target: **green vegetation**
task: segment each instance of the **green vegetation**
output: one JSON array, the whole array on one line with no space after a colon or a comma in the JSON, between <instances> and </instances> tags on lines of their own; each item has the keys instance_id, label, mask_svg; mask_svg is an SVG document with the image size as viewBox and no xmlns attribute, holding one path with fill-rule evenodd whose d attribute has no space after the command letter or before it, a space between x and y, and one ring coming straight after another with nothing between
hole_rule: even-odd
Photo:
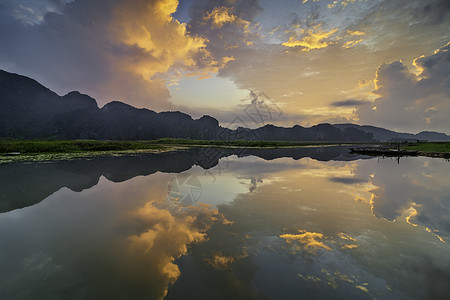
<instances>
[{"instance_id":1,"label":"green vegetation","mask_svg":"<svg viewBox=\"0 0 450 300\"><path fill-rule=\"evenodd\" d=\"M306 142L274 141L257 141L235 140L231 141L219 140L201 140L179 139L164 138L164 139L141 141L112 141L90 140L68 140L64 141L40 140L0 140L0 155L15 152L22 154L64 153L104 152L107 151L126 151L149 150L163 150L174 146L195 147L199 146L208 147L238 147L261 148L279 148L309 146L342 145L354 144L356 143ZM421 152L429 152L450 153L450 142L419 142L400 147L403 149L412 150L417 150Z\"/></svg>"},{"instance_id":2,"label":"green vegetation","mask_svg":"<svg viewBox=\"0 0 450 300\"><path fill-rule=\"evenodd\" d=\"M85 140L57 141L28 140L26 141L22 140L20 141L7 139L9 140L0 140L0 164L21 161L28 161L26 162L36 161L67 160L79 158L87 158L95 156L112 156L135 155L142 153L151 153L175 150L180 147L169 145L163 145L142 141L107 141Z\"/></svg>"},{"instance_id":3,"label":"green vegetation","mask_svg":"<svg viewBox=\"0 0 450 300\"><path fill-rule=\"evenodd\" d=\"M403 149L410 150L415 150L419 151L419 155L421 152L426 153L450 153L450 142L418 142L420 143L410 144L407 146L403 147Z\"/></svg>"},{"instance_id":4,"label":"green vegetation","mask_svg":"<svg viewBox=\"0 0 450 300\"><path fill-rule=\"evenodd\" d=\"M151 153L176 150L188 147L203 147L234 148L239 147L244 148L284 148L317 145L328 145L331 143L305 142L256 141L247 141L243 140L227 141L177 139L163 138L165 139L142 141L112 141L90 140L22 140L0 139L0 164L21 161L40 161L63 160L73 159L85 157L135 155L143 153Z\"/></svg>"},{"instance_id":5,"label":"green vegetation","mask_svg":"<svg viewBox=\"0 0 450 300\"><path fill-rule=\"evenodd\" d=\"M0 155L8 153L17 152L21 154L54 153L76 153L85 152L108 151L119 151L146 150L150 149L155 150L162 149L173 146L183 146L187 147L198 146L225 147L245 147L258 148L267 147L272 148L305 146L312 145L326 145L331 143L305 142L260 141L253 141L237 140L233 141L213 140L204 140L174 139L164 138L164 139L145 141L110 141L88 140L54 141L34 140L18 141L6 140L0 141Z\"/></svg>"},{"instance_id":6,"label":"green vegetation","mask_svg":"<svg viewBox=\"0 0 450 300\"><path fill-rule=\"evenodd\" d=\"M107 141L85 140L61 141L41 141L29 140L27 141L0 141L0 154L18 152L22 154L45 153L74 153L85 152L108 151L124 151L131 150L154 149L154 150L164 148L164 146L148 142L132 141L134 142L126 141Z\"/></svg>"},{"instance_id":7,"label":"green vegetation","mask_svg":"<svg viewBox=\"0 0 450 300\"><path fill-rule=\"evenodd\" d=\"M348 145L351 143L303 142L275 141L254 141L236 140L232 141L216 140L202 140L176 139L164 138L164 139L144 141L111 141L89 140L71 140L63 141L41 140L9 140L11 139L0 140L0 164L15 161L35 161L69 159L105 155L111 156L124 155L132 155L142 153L157 152L174 150L182 148L191 147L246 148L288 148L310 146L343 145ZM442 157L446 158L450 157L450 142L420 142L401 146L402 149L419 151L419 155L423 155L435 157Z\"/></svg>"}]
</instances>

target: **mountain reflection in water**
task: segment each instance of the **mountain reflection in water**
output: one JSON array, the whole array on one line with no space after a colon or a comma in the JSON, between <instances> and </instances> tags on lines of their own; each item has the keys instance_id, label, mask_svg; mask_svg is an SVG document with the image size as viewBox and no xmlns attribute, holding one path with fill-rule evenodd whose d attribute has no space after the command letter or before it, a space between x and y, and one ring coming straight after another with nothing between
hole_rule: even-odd
<instances>
[{"instance_id":1,"label":"mountain reflection in water","mask_svg":"<svg viewBox=\"0 0 450 300\"><path fill-rule=\"evenodd\" d=\"M198 160L203 154L199 149L169 154L68 161L40 164L9 164L0 167L2 180L0 226L0 295L6 299L231 299L442 299L450 293L450 248L448 244L450 233L450 164L442 160L427 158L403 158L399 164L392 160L359 159L340 148L310 148L301 150L263 151L233 153L228 150L212 151L208 159Z\"/></svg>"}]
</instances>

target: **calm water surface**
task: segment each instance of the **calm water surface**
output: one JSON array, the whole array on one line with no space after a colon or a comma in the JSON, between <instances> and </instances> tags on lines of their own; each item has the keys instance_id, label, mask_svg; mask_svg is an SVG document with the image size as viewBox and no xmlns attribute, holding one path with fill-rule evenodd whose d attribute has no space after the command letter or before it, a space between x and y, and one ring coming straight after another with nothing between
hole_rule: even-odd
<instances>
[{"instance_id":1,"label":"calm water surface","mask_svg":"<svg viewBox=\"0 0 450 300\"><path fill-rule=\"evenodd\" d=\"M248 151L237 156L222 150L206 149L167 154L30 164L20 163L0 165L0 299L350 299L447 299L450 291L450 163L441 159L423 158L402 158L399 164L394 160L350 156L345 149L334 147L297 150Z\"/></svg>"}]
</instances>

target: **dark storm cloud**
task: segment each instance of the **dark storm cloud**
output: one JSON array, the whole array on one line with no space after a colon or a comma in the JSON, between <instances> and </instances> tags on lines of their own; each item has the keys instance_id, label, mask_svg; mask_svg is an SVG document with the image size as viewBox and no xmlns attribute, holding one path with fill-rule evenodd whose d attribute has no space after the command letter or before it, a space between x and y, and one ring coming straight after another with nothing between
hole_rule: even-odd
<instances>
[{"instance_id":1,"label":"dark storm cloud","mask_svg":"<svg viewBox=\"0 0 450 300\"><path fill-rule=\"evenodd\" d=\"M428 19L430 23L435 24L441 24L444 20L450 16L450 1L446 0L438 0L434 1L428 1L423 8L422 6L413 13L419 17L424 17Z\"/></svg>"},{"instance_id":2,"label":"dark storm cloud","mask_svg":"<svg viewBox=\"0 0 450 300\"><path fill-rule=\"evenodd\" d=\"M354 100L350 99L348 100L338 101L331 103L332 106L336 107L340 107L357 106L369 104L369 102L360 100Z\"/></svg>"},{"instance_id":3,"label":"dark storm cloud","mask_svg":"<svg viewBox=\"0 0 450 300\"><path fill-rule=\"evenodd\" d=\"M189 11L191 19L188 25L188 30L196 35L205 36L209 41L207 48L213 55L218 60L224 57L239 56L247 47L248 43L258 38L251 28L254 18L262 9L259 5L258 0L243 1L245 0L233 1L207 0L194 0ZM221 20L223 21L215 26L214 22Z\"/></svg>"},{"instance_id":4,"label":"dark storm cloud","mask_svg":"<svg viewBox=\"0 0 450 300\"><path fill-rule=\"evenodd\" d=\"M1 55L5 57L1 62L3 66L6 59L13 62L16 67L12 70L29 75L48 83L53 88L58 87L58 91L64 90L68 91L73 87L83 87L88 90L96 88L88 83L98 83L111 70L105 69L106 63L95 33L100 30L78 20L78 15L74 13L70 17L55 13L47 13L42 25L29 26L23 25L11 19L7 20L3 19L0 33L4 43L8 45L0 50Z\"/></svg>"},{"instance_id":5,"label":"dark storm cloud","mask_svg":"<svg viewBox=\"0 0 450 300\"><path fill-rule=\"evenodd\" d=\"M332 177L328 179L333 182L345 184L352 185L350 184L355 184L367 182L368 181L360 178L344 177Z\"/></svg>"},{"instance_id":6,"label":"dark storm cloud","mask_svg":"<svg viewBox=\"0 0 450 300\"><path fill-rule=\"evenodd\" d=\"M376 89L374 93L380 96L371 106L361 106L358 110L358 115L363 122L374 124L382 124L387 127L396 128L408 126L411 130L425 129L440 130L448 133L450 129L448 121L450 116L450 43L435 51L433 55L420 57L414 61L420 71L419 75L412 73L401 60L379 66L376 75Z\"/></svg>"},{"instance_id":7,"label":"dark storm cloud","mask_svg":"<svg viewBox=\"0 0 450 300\"><path fill-rule=\"evenodd\" d=\"M208 58L208 53L204 50L205 40L200 37L194 37L187 34L183 26L170 17L177 7L177 1L155 0L131 0L96 1L78 0L67 4L56 0L50 10L46 11L41 22L24 22L12 13L19 6L7 5L1 9L0 31L3 46L0 50L0 68L33 77L60 94L76 89L89 94L96 98L102 104L114 100L121 100L137 106L164 109L170 108L171 104L167 101L170 96L166 84L166 77L162 76L173 69L194 72L202 72L211 67L212 58ZM35 10L31 3L26 9Z\"/></svg>"},{"instance_id":8,"label":"dark storm cloud","mask_svg":"<svg viewBox=\"0 0 450 300\"><path fill-rule=\"evenodd\" d=\"M43 0L39 1L27 0L3 0L3 4L0 4L0 10L3 9L6 14L14 19L19 21L24 24L29 25L33 25L38 24L44 21L45 15L49 12L61 12L64 8L67 3L73 0Z\"/></svg>"},{"instance_id":9,"label":"dark storm cloud","mask_svg":"<svg viewBox=\"0 0 450 300\"><path fill-rule=\"evenodd\" d=\"M423 69L422 74L420 74L421 79L417 82L417 87L424 90L429 93L434 93L441 92L446 95L450 97L450 42L439 50L434 55L426 57L421 57L416 60L416 64L418 67Z\"/></svg>"}]
</instances>

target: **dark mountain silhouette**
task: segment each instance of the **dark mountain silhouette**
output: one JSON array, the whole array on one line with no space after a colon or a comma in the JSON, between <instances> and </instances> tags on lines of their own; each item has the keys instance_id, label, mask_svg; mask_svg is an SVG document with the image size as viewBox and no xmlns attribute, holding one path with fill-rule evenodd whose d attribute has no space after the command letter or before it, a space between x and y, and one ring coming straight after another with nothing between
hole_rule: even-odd
<instances>
[{"instance_id":1,"label":"dark mountain silhouette","mask_svg":"<svg viewBox=\"0 0 450 300\"><path fill-rule=\"evenodd\" d=\"M450 136L443 133L428 131L423 131L417 134L403 133L390 130L373 126L366 125L346 124L334 124L334 126L344 131L356 129L361 130L367 133L372 133L375 140L382 141L414 141L418 140L437 141L450 141Z\"/></svg>"},{"instance_id":2,"label":"dark mountain silhouette","mask_svg":"<svg viewBox=\"0 0 450 300\"><path fill-rule=\"evenodd\" d=\"M257 129L239 128L233 130L219 126L219 122L214 118L206 115L198 119L194 119L190 116L179 111L163 112L158 113L148 109L139 109L127 104L117 101L110 102L100 109L93 98L75 91L64 96L60 96L30 78L0 70L0 137L5 137L27 139L45 138L62 139L99 139L122 140L145 140L163 138L178 138L220 140L266 140L289 141L364 141L401 139L418 140L450 140L450 137L442 133L430 132L422 132L416 135L396 132L372 126L362 126L351 124L320 124L307 128L297 125L288 128L271 125L266 125Z\"/></svg>"},{"instance_id":3,"label":"dark mountain silhouette","mask_svg":"<svg viewBox=\"0 0 450 300\"><path fill-rule=\"evenodd\" d=\"M208 115L196 120L192 119L189 115L179 112L163 112L159 113L146 109L139 109L118 101L110 102L100 109L94 99L78 92L72 92L62 97L51 91L34 80L27 77L2 71L0 71L0 137L25 138L96 139L120 139L135 140L140 139L175 138L214 139L219 129L218 121Z\"/></svg>"}]
</instances>

